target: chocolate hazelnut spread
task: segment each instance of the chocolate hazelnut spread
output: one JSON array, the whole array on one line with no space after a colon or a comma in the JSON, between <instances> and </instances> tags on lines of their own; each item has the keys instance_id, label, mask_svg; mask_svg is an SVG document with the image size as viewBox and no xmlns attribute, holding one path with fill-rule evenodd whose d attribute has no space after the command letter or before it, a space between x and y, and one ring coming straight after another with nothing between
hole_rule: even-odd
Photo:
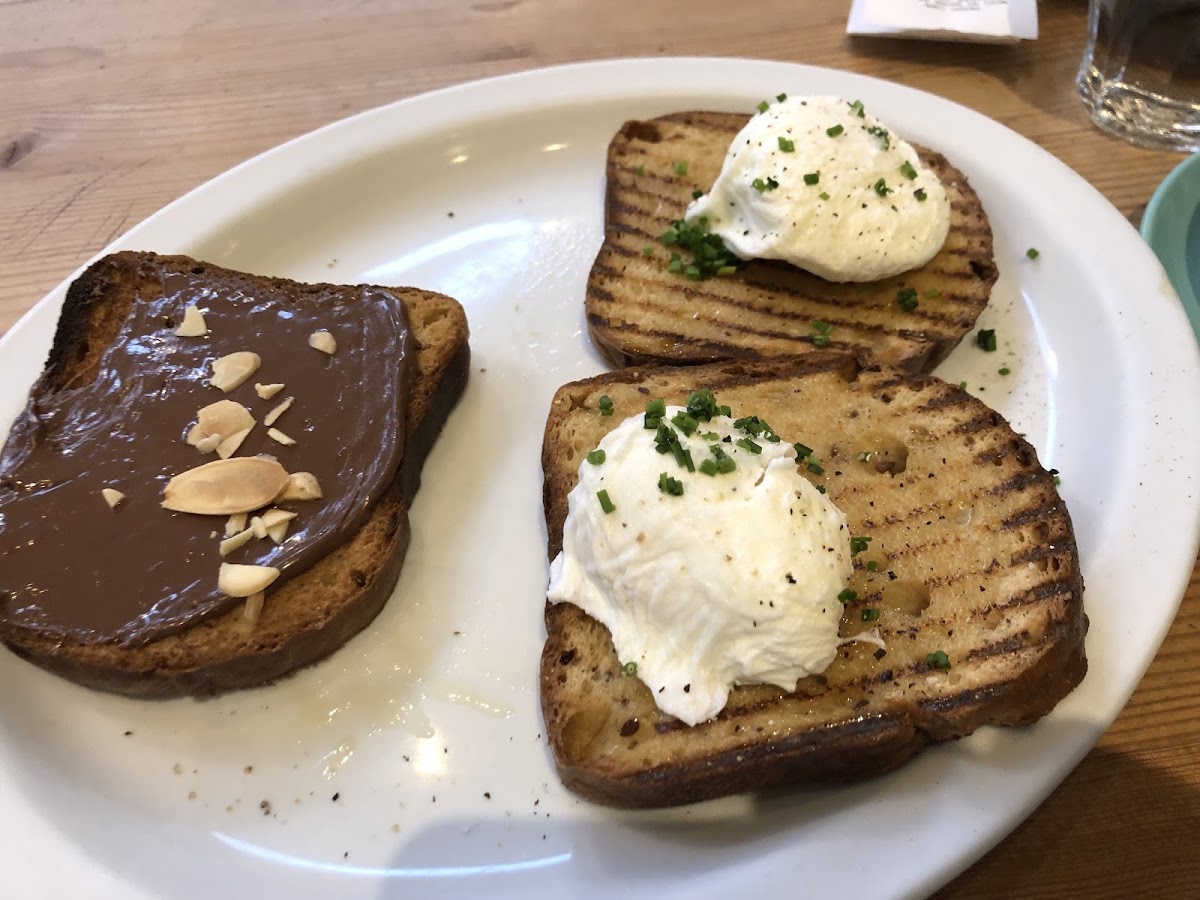
<instances>
[{"instance_id":1,"label":"chocolate hazelnut spread","mask_svg":"<svg viewBox=\"0 0 1200 900\"><path fill-rule=\"evenodd\" d=\"M104 352L91 383L34 393L13 428L0 460L0 615L7 625L89 643L142 644L195 625L243 601L218 593L216 580L222 562L278 567L283 580L300 573L351 537L393 480L402 456L413 347L402 302L382 288L361 287L357 304L344 302L345 290L267 280L242 287L206 279L203 272L163 271L161 293L134 301L117 337ZM201 407L225 397L245 405L258 421L236 455L270 454L290 472L313 472L323 489L323 499L274 504L297 513L282 544L259 538L221 558L225 518L168 511L161 506L163 487L171 477L218 458L188 445L185 438ZM262 365L252 378L226 394L208 384L211 360L245 349L261 355ZM173 333L191 303L202 311L209 335L183 338ZM272 439L261 419L287 396L296 400L274 425L297 442L288 447ZM323 328L335 336L338 351L331 356L309 347L308 336ZM254 383L285 383L280 396L265 401L255 392ZM113 509L100 492L109 487L126 495Z\"/></svg>"}]
</instances>

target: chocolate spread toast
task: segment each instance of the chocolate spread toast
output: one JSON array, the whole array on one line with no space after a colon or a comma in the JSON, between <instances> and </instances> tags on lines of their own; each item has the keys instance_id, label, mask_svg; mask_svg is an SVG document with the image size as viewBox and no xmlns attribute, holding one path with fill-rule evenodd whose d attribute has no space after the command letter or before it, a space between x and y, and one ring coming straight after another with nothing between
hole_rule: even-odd
<instances>
[{"instance_id":1,"label":"chocolate spread toast","mask_svg":"<svg viewBox=\"0 0 1200 900\"><path fill-rule=\"evenodd\" d=\"M235 272L185 257L125 252L99 259L70 286L47 364L0 457L0 640L35 664L89 687L139 696L207 694L266 683L326 656L371 622L393 591L409 541L408 509L419 483L421 466L466 384L469 359L466 316L456 300L420 289L302 283ZM210 464L220 456L233 460L274 459L285 476L310 473L317 491L278 494L271 505L290 527L264 538L264 522L241 523L242 545L223 547L228 517L164 508L164 486L187 470ZM216 400L246 408L255 424L228 452L194 441L198 410ZM225 564L280 573L258 598L217 588ZM223 390L216 361L257 354L256 372ZM199 334L185 330L198 311L204 324Z\"/></svg>"}]
</instances>

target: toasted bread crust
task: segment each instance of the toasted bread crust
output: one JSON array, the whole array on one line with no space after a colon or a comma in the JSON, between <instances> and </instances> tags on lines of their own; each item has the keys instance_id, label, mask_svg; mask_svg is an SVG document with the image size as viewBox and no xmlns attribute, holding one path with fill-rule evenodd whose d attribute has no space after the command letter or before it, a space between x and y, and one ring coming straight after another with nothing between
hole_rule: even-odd
<instances>
[{"instance_id":1,"label":"toasted bread crust","mask_svg":"<svg viewBox=\"0 0 1200 900\"><path fill-rule=\"evenodd\" d=\"M802 680L794 693L759 685L735 687L719 717L691 728L657 710L649 687L623 674L607 629L571 604L548 604L540 680L543 713L557 769L565 785L588 800L624 807L668 806L787 784L837 783L879 775L901 764L929 743L965 736L983 725L1025 725L1042 717L1079 683L1085 674L1083 588L1070 516L1032 448L995 413L963 391L934 377L860 365L846 352L821 351L789 359L729 362L691 368L628 369L563 386L553 399L543 446L544 502L551 559L560 551L568 494L576 482L579 460L605 433L656 397L680 403L693 388L708 387L738 415L760 414L787 440L800 440L816 449L827 474L818 480L847 515L852 534L873 538L870 551L860 555L850 584L860 598L848 605L842 635L861 632L860 608L880 608L886 655L861 642L846 644L824 674ZM854 448L882 433L903 441L908 457L900 472L878 470L858 459ZM928 606L916 615L891 607L890 585L928 591ZM949 671L930 668L924 657L940 648L953 660ZM601 394L612 397L617 413L606 419L596 411ZM867 572L865 559L877 561L879 572Z\"/></svg>"},{"instance_id":2,"label":"toasted bread crust","mask_svg":"<svg viewBox=\"0 0 1200 900\"><path fill-rule=\"evenodd\" d=\"M438 294L410 288L386 288L403 301L416 341L416 369L410 391L404 457L392 483L357 534L327 557L270 593L256 626L245 626L240 606L180 633L136 647L66 641L0 625L0 638L15 652L42 667L91 688L144 697L210 694L266 683L325 657L372 621L387 600L399 575L410 536L407 510L418 487L423 463L467 382L470 355L466 317L458 302ZM284 281L242 274L186 258L127 252L105 257L86 270L69 288L46 367L32 393L51 392L95 377L100 356L117 332L142 282L162 268L202 269L208 278L247 286Z\"/></svg>"},{"instance_id":3,"label":"toasted bread crust","mask_svg":"<svg viewBox=\"0 0 1200 900\"><path fill-rule=\"evenodd\" d=\"M669 364L688 365L732 358L748 359L790 355L811 350L814 319L833 325L831 346L855 351L863 362L886 363L911 371L932 371L973 327L997 278L990 225L978 198L963 174L935 151L917 148L922 160L937 172L951 199L951 230L943 249L927 265L908 273L873 283L831 283L781 262L751 261L732 276L697 282L667 272L669 251L659 244L659 235L684 214L694 189L707 190L718 175L727 146L749 117L732 113L682 112L647 121L628 121L609 143L606 170L605 238L588 278L586 308L589 333L602 354L616 366ZM900 288L914 288L920 296L918 308L906 312L895 301ZM685 176L674 173L677 160L689 163ZM642 252L647 245L655 249L649 258Z\"/></svg>"}]
</instances>

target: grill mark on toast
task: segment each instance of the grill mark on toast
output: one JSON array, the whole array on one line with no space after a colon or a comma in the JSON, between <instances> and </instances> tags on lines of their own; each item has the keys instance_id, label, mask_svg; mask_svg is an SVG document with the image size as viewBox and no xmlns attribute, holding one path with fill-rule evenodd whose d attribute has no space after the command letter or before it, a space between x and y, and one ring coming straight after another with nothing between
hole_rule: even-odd
<instances>
[{"instance_id":1,"label":"grill mark on toast","mask_svg":"<svg viewBox=\"0 0 1200 900\"><path fill-rule=\"evenodd\" d=\"M1025 509L1011 515L1003 520L1000 526L1002 530L1013 530L1021 528L1033 522L1050 519L1061 512L1061 501L1055 499L1046 503Z\"/></svg>"}]
</instances>

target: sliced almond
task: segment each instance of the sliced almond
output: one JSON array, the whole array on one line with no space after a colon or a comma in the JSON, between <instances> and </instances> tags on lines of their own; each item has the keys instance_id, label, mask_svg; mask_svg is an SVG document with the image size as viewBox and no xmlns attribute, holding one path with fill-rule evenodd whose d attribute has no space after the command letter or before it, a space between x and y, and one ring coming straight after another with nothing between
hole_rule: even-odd
<instances>
[{"instance_id":1,"label":"sliced almond","mask_svg":"<svg viewBox=\"0 0 1200 900\"><path fill-rule=\"evenodd\" d=\"M297 444L296 440L276 428L270 428L266 434L275 441L286 446L291 446Z\"/></svg>"},{"instance_id":2,"label":"sliced almond","mask_svg":"<svg viewBox=\"0 0 1200 900\"><path fill-rule=\"evenodd\" d=\"M285 388L285 383L275 383L269 384L255 383L255 390L260 399L268 400L272 398Z\"/></svg>"},{"instance_id":3,"label":"sliced almond","mask_svg":"<svg viewBox=\"0 0 1200 900\"><path fill-rule=\"evenodd\" d=\"M262 539L267 537L267 529L260 516L253 516L249 522L249 527L255 538Z\"/></svg>"},{"instance_id":4,"label":"sliced almond","mask_svg":"<svg viewBox=\"0 0 1200 900\"><path fill-rule=\"evenodd\" d=\"M125 494L118 490L110 488L102 488L101 493L103 498L110 507L114 510L125 498Z\"/></svg>"},{"instance_id":5,"label":"sliced almond","mask_svg":"<svg viewBox=\"0 0 1200 900\"><path fill-rule=\"evenodd\" d=\"M248 597L263 591L279 577L281 571L277 568L264 566L221 563L218 579L218 590L231 597Z\"/></svg>"},{"instance_id":6,"label":"sliced almond","mask_svg":"<svg viewBox=\"0 0 1200 900\"><path fill-rule=\"evenodd\" d=\"M267 533L271 540L276 544L282 543L286 537L290 524L288 520L267 528Z\"/></svg>"},{"instance_id":7,"label":"sliced almond","mask_svg":"<svg viewBox=\"0 0 1200 900\"><path fill-rule=\"evenodd\" d=\"M220 434L214 434L196 441L195 446L198 451L206 454L216 451L219 447L223 439Z\"/></svg>"},{"instance_id":8,"label":"sliced almond","mask_svg":"<svg viewBox=\"0 0 1200 900\"><path fill-rule=\"evenodd\" d=\"M225 527L225 536L230 537L241 532L246 528L247 522L247 514L243 512L231 515L227 521Z\"/></svg>"},{"instance_id":9,"label":"sliced almond","mask_svg":"<svg viewBox=\"0 0 1200 900\"><path fill-rule=\"evenodd\" d=\"M242 384L257 371L261 364L261 358L258 354L248 351L239 351L212 361L211 366L213 374L209 382L212 386L226 392L234 389Z\"/></svg>"},{"instance_id":10,"label":"sliced almond","mask_svg":"<svg viewBox=\"0 0 1200 900\"><path fill-rule=\"evenodd\" d=\"M294 402L294 397L290 397L272 409L263 419L263 424L267 426L273 426L279 417L291 407Z\"/></svg>"},{"instance_id":11,"label":"sliced almond","mask_svg":"<svg viewBox=\"0 0 1200 900\"><path fill-rule=\"evenodd\" d=\"M254 417L245 405L229 399L223 399L201 408L197 414L197 421L188 432L187 443L199 447L201 441L208 441L215 436L221 441L243 430L251 429L255 423Z\"/></svg>"},{"instance_id":12,"label":"sliced almond","mask_svg":"<svg viewBox=\"0 0 1200 900\"><path fill-rule=\"evenodd\" d=\"M277 508L271 508L262 513L261 518L262 522L268 529L296 518L297 513Z\"/></svg>"},{"instance_id":13,"label":"sliced almond","mask_svg":"<svg viewBox=\"0 0 1200 900\"><path fill-rule=\"evenodd\" d=\"M337 344L336 340L331 333L323 329L315 332L309 336L308 341L309 346L331 356L335 354L337 349Z\"/></svg>"},{"instance_id":14,"label":"sliced almond","mask_svg":"<svg viewBox=\"0 0 1200 900\"><path fill-rule=\"evenodd\" d=\"M221 441L217 448L217 455L222 459L227 459L234 455L251 431L251 427L233 434Z\"/></svg>"},{"instance_id":15,"label":"sliced almond","mask_svg":"<svg viewBox=\"0 0 1200 900\"><path fill-rule=\"evenodd\" d=\"M208 331L203 315L195 305L189 305L185 310L184 317L179 327L175 330L174 335L182 337L199 337L207 335Z\"/></svg>"},{"instance_id":16,"label":"sliced almond","mask_svg":"<svg viewBox=\"0 0 1200 900\"><path fill-rule=\"evenodd\" d=\"M162 504L167 509L184 512L211 515L227 515L250 511L263 507L281 494L289 484L289 475L277 461L259 457L238 457L210 462L173 477L165 486Z\"/></svg>"},{"instance_id":17,"label":"sliced almond","mask_svg":"<svg viewBox=\"0 0 1200 900\"><path fill-rule=\"evenodd\" d=\"M243 546L255 537L253 530L250 528L246 528L241 531L221 541L219 545L219 551L221 556L225 556L237 549Z\"/></svg>"},{"instance_id":18,"label":"sliced almond","mask_svg":"<svg viewBox=\"0 0 1200 900\"><path fill-rule=\"evenodd\" d=\"M265 599L265 593L260 591L249 596L246 601L243 611L243 619L245 623L251 626L256 625L261 615Z\"/></svg>"},{"instance_id":19,"label":"sliced almond","mask_svg":"<svg viewBox=\"0 0 1200 900\"><path fill-rule=\"evenodd\" d=\"M286 485L274 499L278 501L323 499L323 493L318 481L312 473L306 472L298 472L289 475Z\"/></svg>"}]
</instances>

